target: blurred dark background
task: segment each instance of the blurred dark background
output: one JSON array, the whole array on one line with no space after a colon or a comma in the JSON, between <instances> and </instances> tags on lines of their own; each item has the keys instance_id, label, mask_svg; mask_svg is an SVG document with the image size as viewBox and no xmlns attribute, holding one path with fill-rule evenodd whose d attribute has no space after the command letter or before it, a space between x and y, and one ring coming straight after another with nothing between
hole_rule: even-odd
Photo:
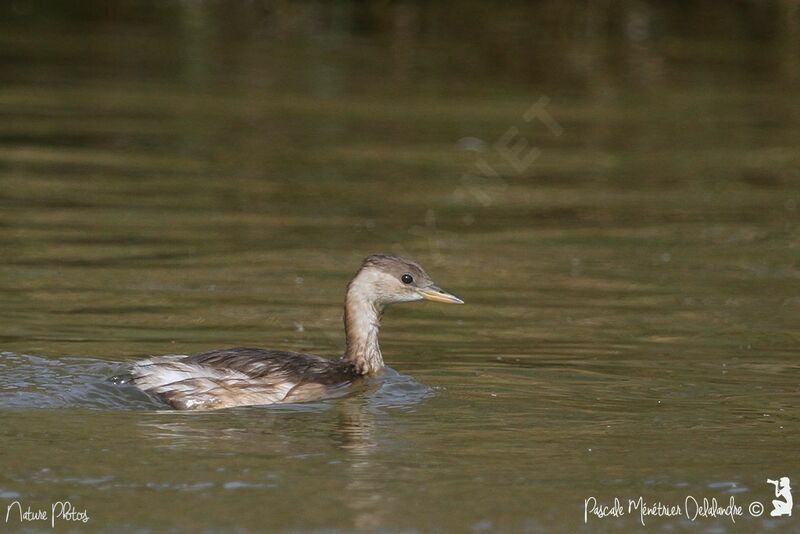
<instances>
[{"instance_id":1,"label":"blurred dark background","mask_svg":"<svg viewBox=\"0 0 800 534\"><path fill-rule=\"evenodd\" d=\"M80 45L85 62L105 62L108 77L138 80L167 75L200 88L235 81L253 54L269 54L272 62L298 48L324 54L344 54L342 68L376 70L386 75L386 89L430 94L480 92L464 79L478 74L495 78L485 91L498 90L497 83L570 83L576 93L634 83L656 88L676 82L676 70L686 68L697 76L742 82L797 80L800 33L798 18L799 5L795 0L711 2L707 1L624 1L442 2L333 2L199 1L195 2L101 1L12 1L0 7L4 29L4 79L18 80L25 75L25 57L17 47L32 46L38 32L90 32L97 37ZM363 91L356 78L331 85L332 72L305 72L303 78L284 89L352 94ZM131 38L144 45L159 43L146 58L134 52L126 59L113 53ZM374 52L360 56L353 48L368 47ZM271 50L252 50L258 44L272 43ZM25 35L14 35L13 28L25 26ZM81 66L65 64L62 69Z\"/></svg>"}]
</instances>

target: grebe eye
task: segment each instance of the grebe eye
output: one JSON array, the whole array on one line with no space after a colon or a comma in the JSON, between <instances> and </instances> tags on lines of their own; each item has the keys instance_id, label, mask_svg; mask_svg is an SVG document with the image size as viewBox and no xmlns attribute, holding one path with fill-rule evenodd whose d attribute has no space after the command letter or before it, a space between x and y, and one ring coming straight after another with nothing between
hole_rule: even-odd
<instances>
[{"instance_id":1,"label":"grebe eye","mask_svg":"<svg viewBox=\"0 0 800 534\"><path fill-rule=\"evenodd\" d=\"M413 282L413 277L409 274L404 274L403 276L402 274L401 281L405 284L409 284Z\"/></svg>"}]
</instances>

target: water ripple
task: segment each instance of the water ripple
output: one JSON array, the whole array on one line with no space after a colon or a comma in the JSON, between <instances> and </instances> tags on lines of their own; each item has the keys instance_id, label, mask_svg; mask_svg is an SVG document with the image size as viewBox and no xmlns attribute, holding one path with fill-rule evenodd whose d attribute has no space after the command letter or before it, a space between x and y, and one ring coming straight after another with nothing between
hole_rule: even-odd
<instances>
[{"instance_id":1,"label":"water ripple","mask_svg":"<svg viewBox=\"0 0 800 534\"><path fill-rule=\"evenodd\" d=\"M126 371L126 364L76 356L53 359L32 355L0 352L0 408L11 409L67 409L140 410L164 409L164 405L151 398L133 386L112 383L108 378ZM353 388L349 393L364 391L368 408L378 410L397 408L410 409L433 394L433 390L410 377L399 373L387 367L382 376L367 380L362 387ZM332 400L300 405L286 405L270 407L292 411L314 411L328 409Z\"/></svg>"}]
</instances>

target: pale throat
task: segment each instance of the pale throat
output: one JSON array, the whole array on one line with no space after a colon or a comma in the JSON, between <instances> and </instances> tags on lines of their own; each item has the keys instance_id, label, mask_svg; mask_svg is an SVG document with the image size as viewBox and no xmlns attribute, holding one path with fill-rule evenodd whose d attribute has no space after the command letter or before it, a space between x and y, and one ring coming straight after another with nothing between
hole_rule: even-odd
<instances>
[{"instance_id":1,"label":"pale throat","mask_svg":"<svg viewBox=\"0 0 800 534\"><path fill-rule=\"evenodd\" d=\"M376 301L375 297L369 290L369 285L364 281L357 278L351 283L346 296L344 321L346 337L346 346L344 359L354 364L360 374L370 374L378 372L383 369L384 364L378 340L380 321L384 306Z\"/></svg>"}]
</instances>

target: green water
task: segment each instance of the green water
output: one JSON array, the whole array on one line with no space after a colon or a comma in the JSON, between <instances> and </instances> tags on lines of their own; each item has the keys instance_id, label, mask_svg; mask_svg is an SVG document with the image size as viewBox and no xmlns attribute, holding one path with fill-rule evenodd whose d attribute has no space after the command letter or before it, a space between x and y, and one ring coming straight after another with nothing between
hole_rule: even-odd
<instances>
[{"instance_id":1,"label":"green water","mask_svg":"<svg viewBox=\"0 0 800 534\"><path fill-rule=\"evenodd\" d=\"M800 517L770 518L773 479L788 475L798 487L800 252L800 20L791 2L742 5L620 3L614 8L557 2L492 7L481 4L329 4L118 3L46 10L44 3L17 2L0 9L0 525L48 530L49 523L2 520L11 501L49 510L52 502L67 499L90 516L89 523L56 523L60 530L485 531L514 532L637 530L639 515L584 521L584 499L639 498L682 506L687 495L745 506L735 525L727 518L648 517L651 531L799 531ZM440 285L466 300L466 306L411 304L391 308L384 317L381 344L390 371L382 384L341 399L307 405L182 415L104 381L142 356L248 345L337 355L343 348L341 306L346 284L364 255L389 251L415 257ZM767 508L757 520L746 509L754 500Z\"/></svg>"}]
</instances>

